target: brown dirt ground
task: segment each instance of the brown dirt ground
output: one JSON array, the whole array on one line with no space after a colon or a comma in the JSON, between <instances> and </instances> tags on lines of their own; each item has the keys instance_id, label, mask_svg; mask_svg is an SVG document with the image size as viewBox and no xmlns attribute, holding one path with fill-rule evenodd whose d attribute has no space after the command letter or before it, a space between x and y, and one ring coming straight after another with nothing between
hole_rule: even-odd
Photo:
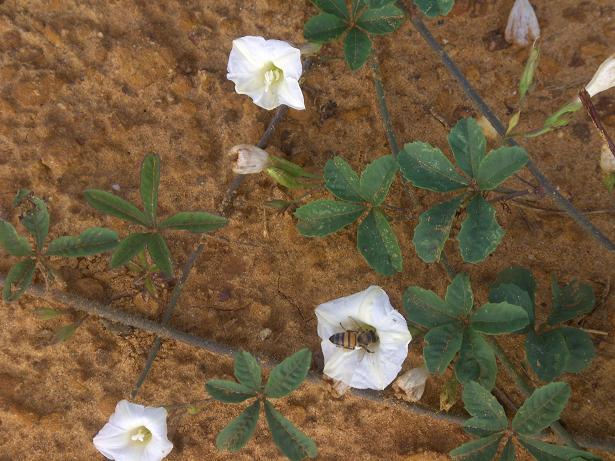
<instances>
[{"instance_id":1,"label":"brown dirt ground","mask_svg":"<svg viewBox=\"0 0 615 461\"><path fill-rule=\"evenodd\" d=\"M145 152L157 151L164 159L160 203L162 214L191 209L215 210L231 177L224 153L235 144L256 142L271 115L235 93L225 74L231 39L249 33L301 43L303 22L316 11L309 3L274 0L240 1L0 0L0 214L16 222L9 205L16 190L26 186L48 201L52 217L51 237L78 233L92 225L105 225L125 235L130 228L89 208L81 196L84 188L121 186L120 195L136 201L138 195L138 166ZM379 284L385 288L398 308L403 288L416 284L443 293L447 278L441 267L420 262L410 245L415 220L394 225L404 252L405 272L389 278L375 276L355 250L354 229L318 241L299 237L290 215L278 215L262 207L264 200L289 196L264 176L249 178L240 190L229 227L218 233L233 243L209 240L172 321L177 328L279 360L303 346L319 351L312 310L317 304ZM138 331L121 335L96 319L88 319L71 341L56 347L47 346L60 321L39 322L31 311L46 304L27 297L12 306L0 306L0 460L73 460L100 459L90 441L121 398L126 398L143 364L153 336ZM599 307L581 323L610 335L594 337L599 356L583 374L563 377L573 386L573 398L562 419L573 433L614 441L615 333L615 298L609 295L615 259L564 215L511 206L502 206L497 215L508 233L499 249L480 266L462 265L453 242L447 248L455 268L470 272L477 296L484 301L488 284L499 270L516 263L532 268L540 284L538 301L549 302L549 276L591 281L600 299ZM465 439L459 428L354 398L332 399L320 386L306 385L298 394L279 403L285 413L319 444L320 459L437 459ZM309 70L303 85L308 110L291 112L275 134L270 149L317 172L335 152L344 155L357 169L387 150L368 69L351 74L341 61L333 60ZM588 80L615 43L615 7L611 0L534 0L543 30L542 60L536 88L528 104L525 127L535 127ZM445 148L447 131L437 117L452 125L460 117L475 114L469 101L408 23L396 34L376 40L395 128L401 141L423 140ZM515 86L528 50L506 46L501 35L512 0L460 0L452 17L431 23L432 30L498 114L507 118L516 106ZM567 130L526 143L532 156L546 174L579 209L594 210L613 207L613 197L602 187L598 164L600 140L582 113ZM204 380L231 375L231 362L173 342L165 342L138 400L153 405L204 399ZM219 459L274 459L278 455L264 426L237 457L216 452L214 436L240 409L211 403L197 416L174 418L169 426L175 447L168 460ZM156 319L162 309L155 301L142 299L127 270L106 271L106 257L61 262L68 290ZM415 203L399 202L401 186L397 184L391 197L417 214L440 198L435 194L415 190ZM197 243L192 235L176 233L171 250L180 263ZM615 93L596 98L608 128L615 133ZM431 379L423 403L436 408L443 377ZM592 220L614 239L613 214L595 214ZM519 404L521 398L502 371L497 384ZM412 343L406 367L420 363L421 340ZM517 337L503 343L516 360L523 358ZM5 273L14 261L7 257L0 260L0 272ZM341 55L339 44L325 49L325 55ZM262 342L257 334L267 327L274 333ZM545 200L539 206L555 207Z\"/></svg>"}]
</instances>

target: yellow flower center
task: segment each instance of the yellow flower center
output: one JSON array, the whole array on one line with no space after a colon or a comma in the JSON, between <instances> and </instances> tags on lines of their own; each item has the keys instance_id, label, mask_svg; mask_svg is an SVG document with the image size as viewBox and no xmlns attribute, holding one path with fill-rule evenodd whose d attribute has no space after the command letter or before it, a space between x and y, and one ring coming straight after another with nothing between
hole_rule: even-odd
<instances>
[{"instance_id":1,"label":"yellow flower center","mask_svg":"<svg viewBox=\"0 0 615 461\"><path fill-rule=\"evenodd\" d=\"M270 63L266 68L264 74L265 92L268 92L272 85L279 81L283 78L284 74L283 70L279 68L272 63Z\"/></svg>"},{"instance_id":2,"label":"yellow flower center","mask_svg":"<svg viewBox=\"0 0 615 461\"><path fill-rule=\"evenodd\" d=\"M133 430L130 436L131 441L142 444L146 444L152 439L152 435L151 431L144 426L141 426L134 430Z\"/></svg>"}]
</instances>

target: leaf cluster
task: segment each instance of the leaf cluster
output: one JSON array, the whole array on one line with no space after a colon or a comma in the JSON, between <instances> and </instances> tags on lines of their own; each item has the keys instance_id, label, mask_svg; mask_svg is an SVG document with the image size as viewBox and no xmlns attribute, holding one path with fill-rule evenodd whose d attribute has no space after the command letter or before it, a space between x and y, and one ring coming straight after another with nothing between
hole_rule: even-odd
<instances>
[{"instance_id":1,"label":"leaf cluster","mask_svg":"<svg viewBox=\"0 0 615 461\"><path fill-rule=\"evenodd\" d=\"M516 439L536 460L596 460L600 459L591 453L563 446L558 446L539 440L540 432L558 420L569 399L571 391L568 383L554 382L535 390L519 409L510 424L503 408L494 396L477 382L471 381L464 386L463 399L466 409L472 417L464 423L464 430L470 434L479 438L456 448L449 453L454 460L463 460L488 461L495 458L500 446L504 445L499 460L512 461L516 459L515 448L512 440Z\"/></svg>"},{"instance_id":2,"label":"leaf cluster","mask_svg":"<svg viewBox=\"0 0 615 461\"><path fill-rule=\"evenodd\" d=\"M254 434L260 413L261 405L264 406L265 416L274 442L286 457L293 461L298 461L308 458L315 458L317 454L316 444L278 411L268 399L285 397L298 388L307 376L311 361L311 352L307 349L302 349L284 360L272 370L266 383L262 383L262 370L255 358L247 352L235 353L234 374L238 382L226 380L211 380L206 383L207 392L216 400L227 403L240 403L252 398L256 399L241 414L230 422L216 437L216 445L218 449L236 452L243 448Z\"/></svg>"},{"instance_id":3,"label":"leaf cluster","mask_svg":"<svg viewBox=\"0 0 615 461\"><path fill-rule=\"evenodd\" d=\"M413 240L417 253L423 261L431 263L439 260L445 244L449 237L455 217L462 208L466 208L466 216L462 223L457 238L463 260L470 263L478 263L485 260L497 247L503 238L504 231L497 221L495 208L483 197L486 193L499 187L505 180L525 166L528 160L527 152L523 148L516 146L504 146L486 153L486 139L480 127L472 117L458 121L449 134L448 140L457 165L461 171L460 173L441 150L424 142L415 142L407 144L399 154L398 160L402 176L416 187L442 193L457 191L463 192L450 199L439 203L420 215L418 224L415 229Z\"/></svg>"}]
</instances>

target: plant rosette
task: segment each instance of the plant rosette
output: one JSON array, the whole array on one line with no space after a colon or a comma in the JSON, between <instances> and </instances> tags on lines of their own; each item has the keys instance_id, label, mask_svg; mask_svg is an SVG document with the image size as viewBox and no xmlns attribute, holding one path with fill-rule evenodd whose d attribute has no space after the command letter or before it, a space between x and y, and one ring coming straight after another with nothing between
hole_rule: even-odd
<instances>
[{"instance_id":1,"label":"plant rosette","mask_svg":"<svg viewBox=\"0 0 615 461\"><path fill-rule=\"evenodd\" d=\"M96 449L109 459L117 461L160 461L170 453L173 447L167 436L167 412L165 408L147 407L124 400L117 403L115 411L104 426L93 439Z\"/></svg>"},{"instance_id":2,"label":"plant rosette","mask_svg":"<svg viewBox=\"0 0 615 461\"><path fill-rule=\"evenodd\" d=\"M235 83L235 91L239 94L249 95L257 106L271 110L281 105L285 105L298 110L305 110L304 98L299 85L299 79L302 73L301 53L299 49L292 46L286 42L278 40L267 40L259 36L244 36L233 41L232 49L229 56L227 78Z\"/></svg>"},{"instance_id":3,"label":"plant rosette","mask_svg":"<svg viewBox=\"0 0 615 461\"><path fill-rule=\"evenodd\" d=\"M393 308L385 291L377 286L372 286L361 292L324 303L318 306L315 312L318 320L318 335L322 340L321 345L325 363L324 374L333 379L340 381L353 388L383 390L392 382L401 370L402 364L407 356L408 345L412 339L404 317ZM368 346L370 353L366 348L357 346L353 349L347 349L336 345L329 339L334 335L348 331L360 332L370 328L376 335L377 340Z\"/></svg>"}]
</instances>

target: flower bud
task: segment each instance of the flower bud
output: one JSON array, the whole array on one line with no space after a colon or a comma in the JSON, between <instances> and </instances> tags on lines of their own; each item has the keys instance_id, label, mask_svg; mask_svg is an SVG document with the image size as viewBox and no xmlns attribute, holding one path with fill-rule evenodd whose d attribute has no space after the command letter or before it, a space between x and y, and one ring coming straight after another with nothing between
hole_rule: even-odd
<instances>
[{"instance_id":1,"label":"flower bud","mask_svg":"<svg viewBox=\"0 0 615 461\"><path fill-rule=\"evenodd\" d=\"M505 40L516 45L526 46L532 41L540 37L540 27L534 9L528 0L515 0L515 2L509 16L507 26L505 30Z\"/></svg>"},{"instance_id":2,"label":"flower bud","mask_svg":"<svg viewBox=\"0 0 615 461\"><path fill-rule=\"evenodd\" d=\"M591 81L584 87L591 97L599 93L609 89L615 87L615 54L613 54L602 63L594 75Z\"/></svg>"},{"instance_id":3,"label":"flower bud","mask_svg":"<svg viewBox=\"0 0 615 461\"><path fill-rule=\"evenodd\" d=\"M261 172L270 166L271 162L268 153L264 150L253 145L241 144L233 147L229 152L229 156L234 163L232 169L234 173L241 174L253 174Z\"/></svg>"},{"instance_id":4,"label":"flower bud","mask_svg":"<svg viewBox=\"0 0 615 461\"><path fill-rule=\"evenodd\" d=\"M603 172L603 173L607 174L615 173L615 155L611 151L607 143L604 143L601 151L600 166Z\"/></svg>"},{"instance_id":5,"label":"flower bud","mask_svg":"<svg viewBox=\"0 0 615 461\"><path fill-rule=\"evenodd\" d=\"M396 396L405 400L412 402L416 402L420 400L424 392L429 373L423 365L422 367L414 368L400 376L394 383L393 386Z\"/></svg>"}]
</instances>

